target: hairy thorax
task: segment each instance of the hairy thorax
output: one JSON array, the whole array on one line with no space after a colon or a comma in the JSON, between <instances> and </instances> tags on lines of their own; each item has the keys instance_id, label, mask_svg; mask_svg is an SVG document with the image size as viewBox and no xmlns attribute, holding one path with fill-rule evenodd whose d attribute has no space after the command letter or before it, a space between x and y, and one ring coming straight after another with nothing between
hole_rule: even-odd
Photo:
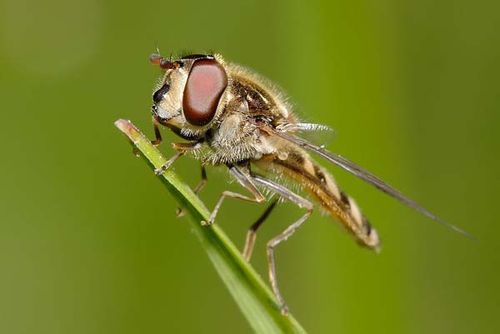
<instances>
[{"instance_id":1,"label":"hairy thorax","mask_svg":"<svg viewBox=\"0 0 500 334\"><path fill-rule=\"evenodd\" d=\"M247 114L236 111L230 113L217 127L213 128L210 135L207 139L208 150L203 155L202 160L206 163L214 165L225 164L232 164L248 160L255 160L260 159L263 155L273 153L275 149L273 144L254 122L249 122Z\"/></svg>"}]
</instances>

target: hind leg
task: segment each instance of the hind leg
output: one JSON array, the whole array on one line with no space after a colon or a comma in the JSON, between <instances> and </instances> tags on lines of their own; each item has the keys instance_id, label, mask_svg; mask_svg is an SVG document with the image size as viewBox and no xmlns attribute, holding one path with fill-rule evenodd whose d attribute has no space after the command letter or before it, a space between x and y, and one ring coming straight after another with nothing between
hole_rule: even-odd
<instances>
[{"instance_id":1,"label":"hind leg","mask_svg":"<svg viewBox=\"0 0 500 334\"><path fill-rule=\"evenodd\" d=\"M307 210L307 212L297 220L286 228L285 230L267 243L267 254L269 269L269 278L273 291L277 298L281 308L281 312L284 314L288 314L288 308L280 291L278 284L276 272L275 247L295 233L302 224L309 218L312 213L313 209L312 203L289 190L289 189L275 182L260 176L256 175L252 178L255 184L262 186L276 193L282 197Z\"/></svg>"},{"instance_id":2,"label":"hind leg","mask_svg":"<svg viewBox=\"0 0 500 334\"><path fill-rule=\"evenodd\" d=\"M257 234L257 231L259 228L266 220L277 204L277 200L274 200L271 204L263 213L257 220L254 224L251 225L247 233L244 249L242 253L245 260L249 262L251 258L253 251Z\"/></svg>"}]
</instances>

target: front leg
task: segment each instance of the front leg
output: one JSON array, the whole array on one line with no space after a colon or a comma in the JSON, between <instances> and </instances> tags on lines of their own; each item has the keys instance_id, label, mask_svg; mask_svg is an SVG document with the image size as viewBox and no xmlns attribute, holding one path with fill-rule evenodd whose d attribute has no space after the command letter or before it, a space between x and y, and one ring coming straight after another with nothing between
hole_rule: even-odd
<instances>
[{"instance_id":1,"label":"front leg","mask_svg":"<svg viewBox=\"0 0 500 334\"><path fill-rule=\"evenodd\" d=\"M172 143L172 148L173 148L178 151L176 154L169 159L160 167L154 170L156 175L161 175L170 168L173 163L182 156L188 152L196 150L200 148L203 142L197 141L194 142L180 143Z\"/></svg>"},{"instance_id":2,"label":"front leg","mask_svg":"<svg viewBox=\"0 0 500 334\"><path fill-rule=\"evenodd\" d=\"M158 126L158 124L154 118L153 119L153 125L155 136L155 140L151 141L152 144L156 147L158 147L161 143L162 142L162 138L160 130Z\"/></svg>"},{"instance_id":3,"label":"front leg","mask_svg":"<svg viewBox=\"0 0 500 334\"><path fill-rule=\"evenodd\" d=\"M153 127L155 135L155 139L150 141L155 147L157 147L161 144L162 140L162 137L158 125L157 121L156 121L153 116ZM133 153L136 157L140 157L141 155L140 150L136 147L134 145L133 149Z\"/></svg>"}]
</instances>

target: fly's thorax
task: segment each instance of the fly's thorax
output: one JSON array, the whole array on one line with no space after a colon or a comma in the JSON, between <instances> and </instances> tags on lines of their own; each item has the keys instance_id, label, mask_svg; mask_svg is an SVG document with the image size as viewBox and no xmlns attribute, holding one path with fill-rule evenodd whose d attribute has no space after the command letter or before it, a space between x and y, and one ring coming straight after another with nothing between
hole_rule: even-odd
<instances>
[{"instance_id":1,"label":"fly's thorax","mask_svg":"<svg viewBox=\"0 0 500 334\"><path fill-rule=\"evenodd\" d=\"M275 152L275 147L272 142L255 122L251 122L247 113L242 112L237 109L226 113L220 120L217 125L211 129L206 138L210 151L206 158L207 162L213 164L220 164L235 163L247 160L259 160L263 155Z\"/></svg>"},{"instance_id":2,"label":"fly's thorax","mask_svg":"<svg viewBox=\"0 0 500 334\"><path fill-rule=\"evenodd\" d=\"M291 107L283 90L266 78L247 68L233 63L228 63L226 67L232 80L231 88L235 95L245 98L248 102L250 111L256 111L259 113L269 113L269 116L281 119L288 119L291 115Z\"/></svg>"}]
</instances>

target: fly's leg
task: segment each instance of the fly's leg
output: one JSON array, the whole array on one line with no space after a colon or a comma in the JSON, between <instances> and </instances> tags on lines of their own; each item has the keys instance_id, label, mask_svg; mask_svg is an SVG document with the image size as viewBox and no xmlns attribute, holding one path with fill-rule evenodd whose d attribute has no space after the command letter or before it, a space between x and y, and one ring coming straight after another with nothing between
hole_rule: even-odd
<instances>
[{"instance_id":1,"label":"fly's leg","mask_svg":"<svg viewBox=\"0 0 500 334\"><path fill-rule=\"evenodd\" d=\"M160 130L157 123L153 117L153 127L155 135L155 140L152 140L151 143L156 147L157 147L161 144L162 140L162 136L161 135ZM133 154L137 157L141 156L140 155L140 152L138 148L134 146L133 149Z\"/></svg>"},{"instance_id":2,"label":"fly's leg","mask_svg":"<svg viewBox=\"0 0 500 334\"><path fill-rule=\"evenodd\" d=\"M280 305L281 311L284 315L288 314L288 308L280 291L278 285L276 273L275 257L274 253L274 249L277 245L283 241L287 240L291 235L295 233L298 228L309 218L312 212L312 209L310 209L299 219L288 227L280 234L274 238L269 241L267 245L267 253L269 268L269 277L272 289L277 298Z\"/></svg>"},{"instance_id":3,"label":"fly's leg","mask_svg":"<svg viewBox=\"0 0 500 334\"><path fill-rule=\"evenodd\" d=\"M155 169L154 171L157 176L159 176L161 175L170 168L172 164L182 156L186 153L182 151L179 151L173 156L169 159L160 167Z\"/></svg>"},{"instance_id":4,"label":"fly's leg","mask_svg":"<svg viewBox=\"0 0 500 334\"><path fill-rule=\"evenodd\" d=\"M205 165L201 165L201 178L199 182L193 191L197 194L205 187L208 181Z\"/></svg>"},{"instance_id":5,"label":"fly's leg","mask_svg":"<svg viewBox=\"0 0 500 334\"><path fill-rule=\"evenodd\" d=\"M155 140L151 141L152 144L156 147L157 147L161 144L162 140L162 137L158 125L154 119L153 121L153 125L155 136Z\"/></svg>"},{"instance_id":6,"label":"fly's leg","mask_svg":"<svg viewBox=\"0 0 500 334\"><path fill-rule=\"evenodd\" d=\"M209 225L213 224L217 215L221 205L226 198L233 198L251 202L261 203L265 199L263 198L261 199L257 197L253 197L253 198L242 194L230 191L224 191L220 197L216 205L209 218L207 222L202 222L203 225Z\"/></svg>"},{"instance_id":7,"label":"fly's leg","mask_svg":"<svg viewBox=\"0 0 500 334\"><path fill-rule=\"evenodd\" d=\"M209 225L213 224L217 215L222 204L226 198L233 198L251 202L260 203L264 201L265 197L261 193L256 187L252 180L250 175L242 171L239 167L235 166L228 166L230 172L235 179L254 196L252 197L240 194L235 192L229 191L224 191L221 195L209 217L208 221L202 221L202 225Z\"/></svg>"},{"instance_id":8,"label":"fly's leg","mask_svg":"<svg viewBox=\"0 0 500 334\"><path fill-rule=\"evenodd\" d=\"M208 181L206 170L205 166L202 163L201 168L201 178L199 182L195 188L193 190L194 193L197 194L204 188ZM182 208L178 207L176 210L176 216L179 218L183 216L184 216L185 212Z\"/></svg>"},{"instance_id":9,"label":"fly's leg","mask_svg":"<svg viewBox=\"0 0 500 334\"><path fill-rule=\"evenodd\" d=\"M257 232L259 228L266 220L275 207L278 201L276 198L271 204L258 219L255 223L251 225L247 233L246 238L244 249L242 254L246 261L250 261L253 251L255 243Z\"/></svg>"},{"instance_id":10,"label":"fly's leg","mask_svg":"<svg viewBox=\"0 0 500 334\"><path fill-rule=\"evenodd\" d=\"M201 143L199 142L190 142L186 143L172 143L172 147L178 152L168 160L160 167L154 170L156 175L162 175L165 171L169 169L173 163L186 153L186 152L194 150L200 147ZM153 117L153 126L155 135L155 139L150 142L157 148L162 142L162 138L160 130L158 124ZM137 149L134 149L134 153L136 153Z\"/></svg>"},{"instance_id":11,"label":"fly's leg","mask_svg":"<svg viewBox=\"0 0 500 334\"><path fill-rule=\"evenodd\" d=\"M285 187L272 181L258 175L256 175L252 178L255 184L268 188L270 190L275 192L282 197L307 210L305 214L287 228L280 234L268 242L267 247L267 253L269 268L269 278L273 291L277 298L280 305L282 314L288 314L288 308L280 292L277 281L275 259L274 250L277 245L286 240L309 218L312 213L313 207L312 203L294 193Z\"/></svg>"},{"instance_id":12,"label":"fly's leg","mask_svg":"<svg viewBox=\"0 0 500 334\"><path fill-rule=\"evenodd\" d=\"M182 156L188 152L194 150L198 149L201 145L201 142L190 142L186 143L172 143L172 147L179 152L177 152L177 153L168 160L160 167L155 169L155 174L157 175L161 175L170 168L172 164ZM160 137L160 142L161 140L161 135Z\"/></svg>"}]
</instances>

